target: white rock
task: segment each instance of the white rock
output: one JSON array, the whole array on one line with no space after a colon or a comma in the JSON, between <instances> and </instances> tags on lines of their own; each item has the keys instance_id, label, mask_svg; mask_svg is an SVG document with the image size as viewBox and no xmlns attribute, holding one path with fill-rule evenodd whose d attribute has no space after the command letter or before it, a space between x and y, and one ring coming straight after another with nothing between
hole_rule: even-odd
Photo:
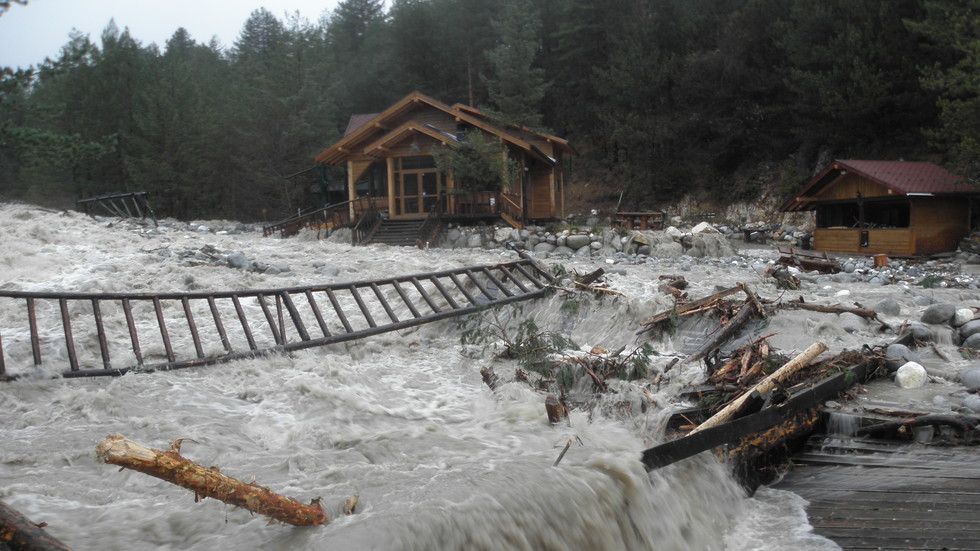
<instances>
[{"instance_id":1,"label":"white rock","mask_svg":"<svg viewBox=\"0 0 980 551\"><path fill-rule=\"evenodd\" d=\"M961 308L957 309L951 322L954 327L959 327L967 323L973 319L974 315L973 310L968 308Z\"/></svg>"},{"instance_id":2,"label":"white rock","mask_svg":"<svg viewBox=\"0 0 980 551\"><path fill-rule=\"evenodd\" d=\"M680 230L674 226L670 226L664 230L667 235L672 238L678 239L684 236L684 232Z\"/></svg>"},{"instance_id":3,"label":"white rock","mask_svg":"<svg viewBox=\"0 0 980 551\"><path fill-rule=\"evenodd\" d=\"M494 241L501 243L511 240L512 230L511 228L499 228L495 230L494 237Z\"/></svg>"},{"instance_id":4,"label":"white rock","mask_svg":"<svg viewBox=\"0 0 980 551\"><path fill-rule=\"evenodd\" d=\"M691 233L695 234L706 233L720 233L717 229L707 222L703 221L696 225L692 228Z\"/></svg>"},{"instance_id":5,"label":"white rock","mask_svg":"<svg viewBox=\"0 0 980 551\"><path fill-rule=\"evenodd\" d=\"M923 386L927 380L927 374L925 368L921 365L915 362L908 362L899 368L895 375L895 381L900 387L908 389L915 388L919 388Z\"/></svg>"},{"instance_id":6,"label":"white rock","mask_svg":"<svg viewBox=\"0 0 980 551\"><path fill-rule=\"evenodd\" d=\"M835 296L842 297L849 296L851 291L847 290L842 290L835 293Z\"/></svg>"}]
</instances>

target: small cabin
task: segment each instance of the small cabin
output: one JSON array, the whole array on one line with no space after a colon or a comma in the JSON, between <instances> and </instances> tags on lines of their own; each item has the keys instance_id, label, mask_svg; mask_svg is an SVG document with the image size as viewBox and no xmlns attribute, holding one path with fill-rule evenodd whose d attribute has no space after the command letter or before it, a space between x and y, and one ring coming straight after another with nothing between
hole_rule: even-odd
<instances>
[{"instance_id":1,"label":"small cabin","mask_svg":"<svg viewBox=\"0 0 980 551\"><path fill-rule=\"evenodd\" d=\"M347 198L354 209L363 209L365 204L390 219L425 218L435 212L443 216L461 218L500 217L518 228L531 221L544 221L564 217L564 177L562 166L564 155L576 153L566 140L514 125L501 124L477 109L460 104L449 106L415 91L379 114L352 115L344 137L316 157L317 164L339 166L345 169ZM449 174L443 174L437 168L434 155L438 148L457 148L473 132L484 133L500 143L500 154L508 156L517 167L512 181L504 181L498 189L465 189Z\"/></svg>"},{"instance_id":2,"label":"small cabin","mask_svg":"<svg viewBox=\"0 0 980 551\"><path fill-rule=\"evenodd\" d=\"M816 221L812 244L814 250L904 256L936 253L956 250L960 240L970 233L980 192L980 187L932 163L924 162L854 160L838 160L828 166L781 206L783 212L815 211Z\"/></svg>"}]
</instances>

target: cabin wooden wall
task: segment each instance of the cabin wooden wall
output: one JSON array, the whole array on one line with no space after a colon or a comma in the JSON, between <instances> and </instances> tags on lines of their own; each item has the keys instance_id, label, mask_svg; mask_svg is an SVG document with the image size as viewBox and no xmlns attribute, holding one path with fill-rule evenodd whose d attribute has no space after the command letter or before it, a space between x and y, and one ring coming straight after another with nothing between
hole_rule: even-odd
<instances>
[{"instance_id":1,"label":"cabin wooden wall","mask_svg":"<svg viewBox=\"0 0 980 551\"><path fill-rule=\"evenodd\" d=\"M867 254L888 254L905 256L913 254L917 232L909 228L893 229L869 229L863 230L858 228L836 229L819 228L814 231L813 249L817 250L837 252L847 252ZM868 247L860 247L861 231L868 231Z\"/></svg>"},{"instance_id":2,"label":"cabin wooden wall","mask_svg":"<svg viewBox=\"0 0 980 551\"><path fill-rule=\"evenodd\" d=\"M960 240L968 234L970 229L969 210L969 201L964 198L926 197L916 197L912 199L911 218L911 225L916 229L916 253L923 254L951 251L956 250Z\"/></svg>"},{"instance_id":3,"label":"cabin wooden wall","mask_svg":"<svg viewBox=\"0 0 980 551\"><path fill-rule=\"evenodd\" d=\"M545 219L555 217L555 206L554 188L551 183L552 181L552 171L543 169L530 171L530 176L529 195L527 199L528 217L532 219Z\"/></svg>"}]
</instances>

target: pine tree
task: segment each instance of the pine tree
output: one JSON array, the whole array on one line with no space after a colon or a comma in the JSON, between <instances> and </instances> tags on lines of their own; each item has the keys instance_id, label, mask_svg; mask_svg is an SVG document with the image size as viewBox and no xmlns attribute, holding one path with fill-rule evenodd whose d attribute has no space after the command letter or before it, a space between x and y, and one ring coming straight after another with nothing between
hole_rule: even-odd
<instances>
[{"instance_id":1,"label":"pine tree","mask_svg":"<svg viewBox=\"0 0 980 551\"><path fill-rule=\"evenodd\" d=\"M542 127L541 104L548 87L543 69L534 65L541 47L540 31L541 25L538 14L530 0L508 0L503 6L499 17L493 21L493 28L499 34L498 44L487 53L491 74L483 77L489 95L490 111L504 121L536 128Z\"/></svg>"}]
</instances>

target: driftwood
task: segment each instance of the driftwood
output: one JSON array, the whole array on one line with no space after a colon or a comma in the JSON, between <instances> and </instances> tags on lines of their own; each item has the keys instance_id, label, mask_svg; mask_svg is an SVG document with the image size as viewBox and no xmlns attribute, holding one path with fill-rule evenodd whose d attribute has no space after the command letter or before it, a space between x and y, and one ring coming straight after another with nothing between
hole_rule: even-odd
<instances>
[{"instance_id":1,"label":"driftwood","mask_svg":"<svg viewBox=\"0 0 980 551\"><path fill-rule=\"evenodd\" d=\"M844 307L839 305L827 306L805 303L801 301L791 301L785 305L810 311L836 314L849 313L857 315L866 319L878 321L884 328L891 329L890 326L879 318L877 312L869 309Z\"/></svg>"},{"instance_id":2,"label":"driftwood","mask_svg":"<svg viewBox=\"0 0 980 551\"><path fill-rule=\"evenodd\" d=\"M16 510L0 501L0 549L15 551L71 551L69 547L47 534L43 529L46 524L36 524Z\"/></svg>"},{"instance_id":3,"label":"driftwood","mask_svg":"<svg viewBox=\"0 0 980 551\"><path fill-rule=\"evenodd\" d=\"M669 319L672 315L683 316L710 305L721 299L739 292L743 289L739 287L732 287L709 296L682 304L679 304L670 310L661 312L645 321L640 324L646 328L637 334L652 330L652 326L665 321Z\"/></svg>"},{"instance_id":4,"label":"driftwood","mask_svg":"<svg viewBox=\"0 0 980 551\"><path fill-rule=\"evenodd\" d=\"M118 434L109 436L96 447L97 459L104 463L117 465L159 478L194 491L196 500L209 497L297 526L313 526L323 524L328 520L317 497L308 506L290 498L279 495L264 487L239 481L223 474L215 467L205 468L179 455L181 438L174 441L170 450L165 452L152 449L131 441Z\"/></svg>"},{"instance_id":5,"label":"driftwood","mask_svg":"<svg viewBox=\"0 0 980 551\"><path fill-rule=\"evenodd\" d=\"M962 433L975 429L980 422L980 418L970 416L958 415L928 414L892 422L885 422L860 428L855 432L859 436L866 436L883 438L888 437L902 436L911 437L911 429L915 427L935 425L950 426Z\"/></svg>"},{"instance_id":6,"label":"driftwood","mask_svg":"<svg viewBox=\"0 0 980 551\"><path fill-rule=\"evenodd\" d=\"M732 337L743 325L749 321L755 311L755 307L750 301L746 301L737 314L724 325L719 328L711 338L707 339L699 346L697 350L681 362L682 365L699 361Z\"/></svg>"},{"instance_id":7,"label":"driftwood","mask_svg":"<svg viewBox=\"0 0 980 551\"><path fill-rule=\"evenodd\" d=\"M734 400L713 416L693 430L692 434L714 427L731 419L751 397L756 392L760 395L765 395L802 368L807 367L812 360L828 349L823 342L816 342L799 355L768 376L738 398Z\"/></svg>"}]
</instances>

